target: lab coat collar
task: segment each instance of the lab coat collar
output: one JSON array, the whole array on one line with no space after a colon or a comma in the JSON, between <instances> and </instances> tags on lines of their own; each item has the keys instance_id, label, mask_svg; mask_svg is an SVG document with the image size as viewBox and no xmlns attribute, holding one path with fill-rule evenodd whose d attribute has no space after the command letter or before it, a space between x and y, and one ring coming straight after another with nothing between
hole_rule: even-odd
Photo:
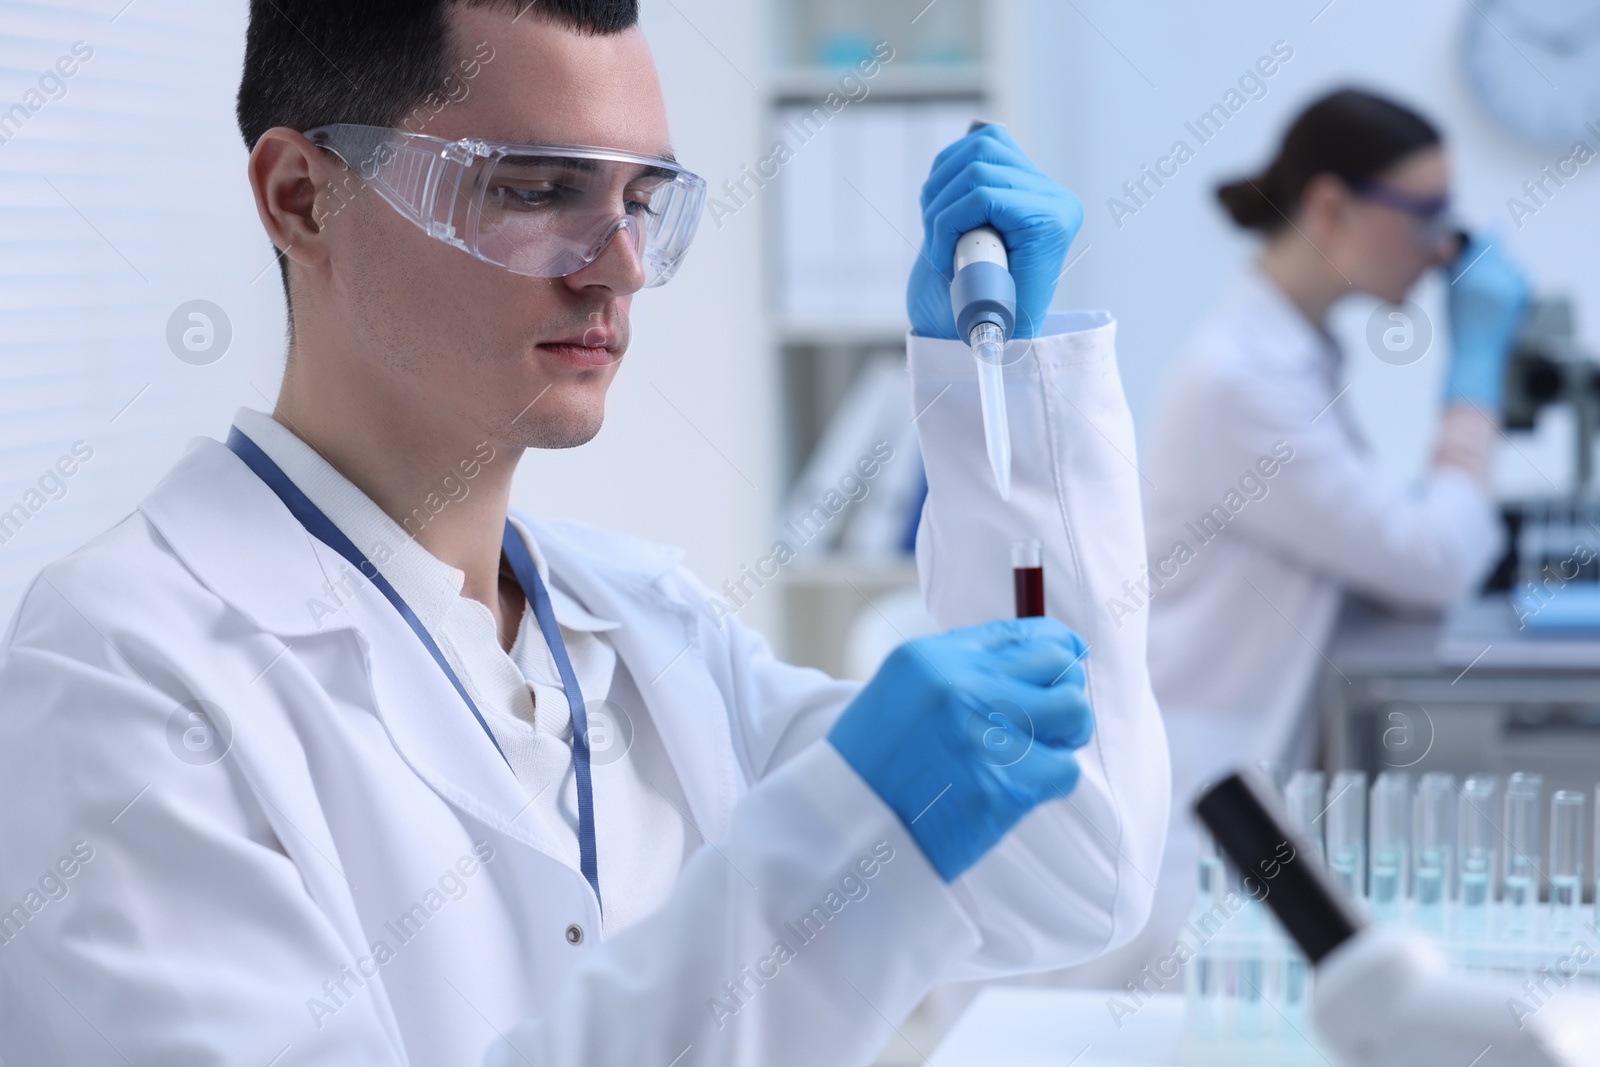
<instances>
[{"instance_id":1,"label":"lab coat collar","mask_svg":"<svg viewBox=\"0 0 1600 1067\"><path fill-rule=\"evenodd\" d=\"M223 443L198 437L139 508L199 582L262 629L291 645L298 639L350 640L367 685L354 684L349 693L369 692L372 708L403 759L440 797L489 826L550 856L553 851L530 821L521 818L528 806L526 793L432 658L425 653L401 615L334 550L313 538L265 482Z\"/></svg>"},{"instance_id":2,"label":"lab coat collar","mask_svg":"<svg viewBox=\"0 0 1600 1067\"><path fill-rule=\"evenodd\" d=\"M466 574L431 554L378 505L287 426L266 413L242 406L235 414L234 423L283 470L290 480L357 546L373 557L376 546L383 546L390 556L380 569L426 626L436 629L461 593ZM616 622L595 617L564 592L551 587L552 610L560 626L570 631L600 632L616 628ZM547 587L551 585L548 564L536 539L525 523L512 520Z\"/></svg>"},{"instance_id":3,"label":"lab coat collar","mask_svg":"<svg viewBox=\"0 0 1600 1067\"><path fill-rule=\"evenodd\" d=\"M326 601L340 574L330 573L319 545L272 492L232 451L218 441L204 437L193 439L185 453L139 507L203 584L268 631L288 638L352 626L347 612L322 617L312 600ZM582 571L636 586L652 583L680 563L682 551L570 524L539 524L516 512L509 517L530 548L562 625L574 630L615 631L621 624L606 613L589 609L572 591L567 572ZM565 561L551 577L550 548Z\"/></svg>"},{"instance_id":4,"label":"lab coat collar","mask_svg":"<svg viewBox=\"0 0 1600 1067\"><path fill-rule=\"evenodd\" d=\"M1371 447L1348 405L1336 404L1344 374L1342 348L1329 332L1309 320L1256 261L1238 277L1225 305L1229 321L1244 325L1261 342L1252 346L1252 359L1265 362L1262 372L1302 380L1310 378L1332 412L1331 418L1358 451L1366 451Z\"/></svg>"},{"instance_id":5,"label":"lab coat collar","mask_svg":"<svg viewBox=\"0 0 1600 1067\"><path fill-rule=\"evenodd\" d=\"M329 573L313 537L241 459L220 442L204 437L193 439L181 458L138 507L201 583L264 630L289 638L351 627L348 612L323 613L318 606L337 594L338 573Z\"/></svg>"},{"instance_id":6,"label":"lab coat collar","mask_svg":"<svg viewBox=\"0 0 1600 1067\"><path fill-rule=\"evenodd\" d=\"M550 595L553 613L560 626L569 631L604 632L614 631L622 625L617 621L600 617L593 613L566 591L563 585L552 580L549 562L540 539L534 532L536 525L524 516L514 513L507 517L521 537Z\"/></svg>"},{"instance_id":7,"label":"lab coat collar","mask_svg":"<svg viewBox=\"0 0 1600 1067\"><path fill-rule=\"evenodd\" d=\"M1322 371L1337 374L1342 358L1341 350L1331 334L1309 320L1301 309L1295 305L1257 261L1239 274L1226 299L1237 312L1235 320L1249 323L1273 341L1266 350L1296 363L1311 361Z\"/></svg>"},{"instance_id":8,"label":"lab coat collar","mask_svg":"<svg viewBox=\"0 0 1600 1067\"><path fill-rule=\"evenodd\" d=\"M286 639L353 629L363 636L372 673L377 709L402 756L443 798L512 836L544 848L527 820L519 818L528 805L524 791L468 714L441 714L441 709L458 709L461 700L394 609L379 595L347 597L333 615L321 615L310 605L338 592L340 557L310 536L276 496L225 444L199 437L139 507L200 582L263 629ZM693 608L665 591L660 580L680 563L682 551L570 524L537 524L518 514L512 518L545 553L553 599L557 588L596 621L622 620L610 636L622 661L629 668L661 735L702 836L714 840L729 828L739 786L725 701L707 665Z\"/></svg>"}]
</instances>

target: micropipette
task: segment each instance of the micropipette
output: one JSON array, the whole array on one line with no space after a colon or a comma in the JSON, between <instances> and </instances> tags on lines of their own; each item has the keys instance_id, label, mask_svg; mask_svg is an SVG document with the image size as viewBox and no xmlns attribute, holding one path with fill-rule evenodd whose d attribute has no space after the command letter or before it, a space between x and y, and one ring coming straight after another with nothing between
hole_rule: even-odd
<instances>
[{"instance_id":1,"label":"micropipette","mask_svg":"<svg viewBox=\"0 0 1600 1067\"><path fill-rule=\"evenodd\" d=\"M1015 331L1016 291L1003 238L993 227L983 226L963 234L957 242L950 296L958 334L973 350L978 366L979 386L986 447L1001 499L1009 501L1011 464L1011 446L1004 391L1004 347ZM978 120L969 130L969 134L990 124Z\"/></svg>"}]
</instances>

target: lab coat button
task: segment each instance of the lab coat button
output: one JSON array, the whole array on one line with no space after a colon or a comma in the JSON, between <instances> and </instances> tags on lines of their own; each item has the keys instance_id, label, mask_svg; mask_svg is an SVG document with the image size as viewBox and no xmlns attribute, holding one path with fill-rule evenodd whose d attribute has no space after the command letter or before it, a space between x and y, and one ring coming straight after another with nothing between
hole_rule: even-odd
<instances>
[{"instance_id":1,"label":"lab coat button","mask_svg":"<svg viewBox=\"0 0 1600 1067\"><path fill-rule=\"evenodd\" d=\"M573 924L568 926L565 932L566 939L569 944L576 946L582 943L584 935L582 928L578 924Z\"/></svg>"}]
</instances>

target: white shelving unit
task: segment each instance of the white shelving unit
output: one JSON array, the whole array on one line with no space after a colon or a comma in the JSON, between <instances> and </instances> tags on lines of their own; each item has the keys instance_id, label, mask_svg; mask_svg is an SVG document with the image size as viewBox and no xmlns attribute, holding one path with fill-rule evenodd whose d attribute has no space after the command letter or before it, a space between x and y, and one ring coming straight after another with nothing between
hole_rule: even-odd
<instances>
[{"instance_id":1,"label":"white shelving unit","mask_svg":"<svg viewBox=\"0 0 1600 1067\"><path fill-rule=\"evenodd\" d=\"M850 144L867 153L880 148L860 133L842 140L847 148L802 146L770 222L768 288L777 329L784 469L792 484L859 370L873 354L905 350L904 283L922 231L915 219L917 193L938 148L928 143L925 160L907 150L903 169L888 177L869 167L865 176L878 196L876 204L849 178ZM895 58L863 82L867 94L849 103L832 121L841 124L894 114L922 132L903 135L905 144L922 147L930 131L959 123L943 143L960 135L971 118L1010 122L1015 83L1003 42L1015 41L1013 0L784 0L775 0L776 71L769 84L770 127L777 135L796 108L814 108L839 89L852 61L867 56L880 41L892 46ZM787 659L845 674L847 633L854 619L878 596L916 584L915 565L906 557L798 559L784 569L779 584L782 650ZM794 236L814 237L785 217L798 195L834 209L835 214L852 211L867 221L907 265L893 272L876 269L886 254L882 247L871 248L870 297L854 294L849 314L797 309L793 284L813 282L818 272L798 267ZM841 177L818 195L816 174L827 174L824 157ZM889 203L886 192L898 180L902 186ZM835 257L848 239L843 242L835 236Z\"/></svg>"}]
</instances>

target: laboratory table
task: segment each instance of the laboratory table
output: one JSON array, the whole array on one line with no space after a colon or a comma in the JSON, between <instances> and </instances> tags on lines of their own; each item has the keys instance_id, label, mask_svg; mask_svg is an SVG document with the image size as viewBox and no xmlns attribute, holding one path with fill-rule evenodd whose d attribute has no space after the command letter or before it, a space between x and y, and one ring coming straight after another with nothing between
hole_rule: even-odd
<instances>
[{"instance_id":1,"label":"laboratory table","mask_svg":"<svg viewBox=\"0 0 1600 1067\"><path fill-rule=\"evenodd\" d=\"M1106 1004L1111 991L992 986L985 989L961 1017L929 1060L929 1067L1136 1067L1168 1067L1178 1064L1184 1019L1184 999L1179 994L1157 993L1136 1014L1123 1017L1119 1028Z\"/></svg>"},{"instance_id":2,"label":"laboratory table","mask_svg":"<svg viewBox=\"0 0 1600 1067\"><path fill-rule=\"evenodd\" d=\"M1503 596L1478 598L1443 616L1390 614L1359 600L1347 605L1326 658L1319 690L1326 766L1374 771L1420 763L1451 714L1487 706L1514 710L1535 722L1542 711L1561 714L1587 710L1591 719L1600 705L1600 638L1535 635L1520 628L1515 614Z\"/></svg>"}]
</instances>

